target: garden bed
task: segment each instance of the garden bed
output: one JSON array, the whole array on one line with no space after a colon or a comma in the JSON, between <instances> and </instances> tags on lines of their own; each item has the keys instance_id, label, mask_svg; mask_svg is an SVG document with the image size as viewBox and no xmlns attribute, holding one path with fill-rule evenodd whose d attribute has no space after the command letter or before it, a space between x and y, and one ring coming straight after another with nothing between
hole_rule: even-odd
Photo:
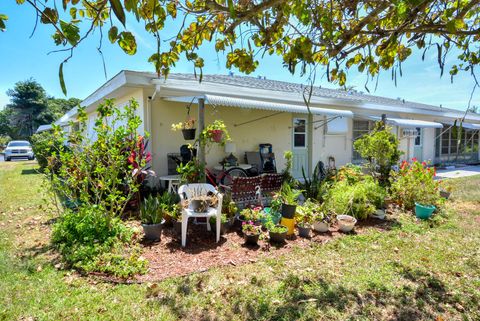
<instances>
[{"instance_id":1,"label":"garden bed","mask_svg":"<svg viewBox=\"0 0 480 321\"><path fill-rule=\"evenodd\" d=\"M241 232L232 228L229 232L221 236L220 242L216 243L214 233L207 231L205 225L199 225L189 224L189 230L187 236L187 244L185 248L181 248L180 239L172 228L164 228L162 232L162 238L160 242L143 242L143 257L149 261L149 269L147 274L135 277L139 281L156 281L171 277L187 275L193 273L206 271L212 268L230 265L237 266L248 263L256 262L259 258L270 258L279 256L289 252L296 248L304 248L316 244L326 243L335 238L345 236L345 233L339 232L337 226L332 226L327 234L312 232L310 239L298 237L298 235L291 237L283 244L274 244L265 239L261 239L258 246L252 246L244 244L244 240ZM397 223L395 219L381 220L371 218L359 222L354 231L348 234L361 234L372 228L380 230L388 230Z\"/></svg>"}]
</instances>

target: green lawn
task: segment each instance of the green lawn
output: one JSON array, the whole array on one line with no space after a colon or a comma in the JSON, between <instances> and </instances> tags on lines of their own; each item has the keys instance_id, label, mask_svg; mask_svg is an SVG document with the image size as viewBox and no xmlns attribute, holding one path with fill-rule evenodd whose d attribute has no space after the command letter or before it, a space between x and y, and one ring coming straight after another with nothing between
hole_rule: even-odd
<instances>
[{"instance_id":1,"label":"green lawn","mask_svg":"<svg viewBox=\"0 0 480 321\"><path fill-rule=\"evenodd\" d=\"M116 285L77 275L73 272L59 269L59 258L48 244L48 233L53 216L45 207L41 191L41 175L34 173L35 162L0 163L0 320L77 320L81 319L104 320L218 320L347 320L421 320L480 320L480 176L448 182L454 187L453 200L448 202L446 213L432 222L416 222L412 215L400 214L391 230L381 231L373 228L365 234L348 236L306 249L298 249L279 259L265 260L242 266L233 266L151 284Z\"/></svg>"}]
</instances>

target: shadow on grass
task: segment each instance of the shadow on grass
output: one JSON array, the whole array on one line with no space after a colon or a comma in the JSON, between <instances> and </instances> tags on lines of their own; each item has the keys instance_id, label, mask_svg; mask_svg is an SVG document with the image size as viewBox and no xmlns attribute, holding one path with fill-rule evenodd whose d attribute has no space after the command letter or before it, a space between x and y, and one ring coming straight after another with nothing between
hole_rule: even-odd
<instances>
[{"instance_id":1,"label":"shadow on grass","mask_svg":"<svg viewBox=\"0 0 480 321\"><path fill-rule=\"evenodd\" d=\"M220 288L216 290L223 293L224 299L227 303L220 315L235 315L243 319L253 320L260 319L271 320L324 319L329 313L341 318L352 319L427 320L434 320L440 315L445 314L447 306L456 309L455 314L462 313L461 300L471 300L467 297L461 299L450 294L442 280L431 273L407 267L400 264L394 264L399 277L407 281L403 286L394 291L380 285L373 284L364 291L360 292L355 289L349 288L340 284L331 284L321 277L299 277L293 274L288 275L282 279L279 286L274 289L270 288L270 284L260 283L254 286L252 282L247 287L241 286L229 290ZM188 317L191 307L182 303L190 300L179 300L179 297L198 296L197 290L201 290L205 281L202 276L181 278L176 285L176 294L158 297L158 303L167 307L180 319ZM267 297L273 291L277 300ZM206 305L201 304L204 311L210 311ZM212 319L211 313L209 317L199 318L203 320Z\"/></svg>"},{"instance_id":2,"label":"shadow on grass","mask_svg":"<svg viewBox=\"0 0 480 321\"><path fill-rule=\"evenodd\" d=\"M40 173L37 169L31 168L29 169L22 169L21 174L22 175L41 174Z\"/></svg>"}]
</instances>

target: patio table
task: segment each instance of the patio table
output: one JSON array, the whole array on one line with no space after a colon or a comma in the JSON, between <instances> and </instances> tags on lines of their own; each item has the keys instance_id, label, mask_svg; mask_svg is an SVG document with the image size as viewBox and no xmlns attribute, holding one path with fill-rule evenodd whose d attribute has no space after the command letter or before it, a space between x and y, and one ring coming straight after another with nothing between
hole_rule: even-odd
<instances>
[{"instance_id":1,"label":"patio table","mask_svg":"<svg viewBox=\"0 0 480 321\"><path fill-rule=\"evenodd\" d=\"M177 174L173 175L168 175L159 177L159 180L162 181L166 181L168 186L168 192L171 193L176 193L180 184L181 180L181 175Z\"/></svg>"},{"instance_id":2,"label":"patio table","mask_svg":"<svg viewBox=\"0 0 480 321\"><path fill-rule=\"evenodd\" d=\"M219 171L232 169L230 168L240 168L244 170L248 170L252 168L252 165L250 164L239 164L235 166L226 166L218 165L214 166L214 170Z\"/></svg>"}]
</instances>

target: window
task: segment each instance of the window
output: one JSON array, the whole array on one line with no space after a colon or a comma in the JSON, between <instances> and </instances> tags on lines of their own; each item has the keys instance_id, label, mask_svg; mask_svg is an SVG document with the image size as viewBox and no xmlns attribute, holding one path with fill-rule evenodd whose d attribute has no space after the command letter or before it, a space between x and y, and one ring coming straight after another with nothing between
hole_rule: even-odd
<instances>
[{"instance_id":1,"label":"window","mask_svg":"<svg viewBox=\"0 0 480 321\"><path fill-rule=\"evenodd\" d=\"M416 134L414 144L415 142L415 146L420 146L422 145L422 141L421 137L422 133L422 129L418 127L416 129Z\"/></svg>"},{"instance_id":2,"label":"window","mask_svg":"<svg viewBox=\"0 0 480 321\"><path fill-rule=\"evenodd\" d=\"M353 141L354 141L366 134L368 134L374 127L374 122L366 120L354 120L353 123L353 138L352 136ZM361 161L362 159L359 153L354 150L353 149L352 161L357 162Z\"/></svg>"},{"instance_id":3,"label":"window","mask_svg":"<svg viewBox=\"0 0 480 321\"><path fill-rule=\"evenodd\" d=\"M463 162L476 161L478 160L479 140L479 130L472 130L464 128L461 132L461 137L457 137L459 133L458 128L448 128L451 126L449 125L443 129L437 130L436 135L437 139L435 148L436 152L436 157L442 162L447 163L456 162L454 161ZM460 144L458 147L458 140L460 140ZM457 149L458 151L458 158L457 155Z\"/></svg>"},{"instance_id":4,"label":"window","mask_svg":"<svg viewBox=\"0 0 480 321\"><path fill-rule=\"evenodd\" d=\"M296 118L294 118L294 129L294 147L297 148L302 148L306 147L306 119Z\"/></svg>"}]
</instances>

